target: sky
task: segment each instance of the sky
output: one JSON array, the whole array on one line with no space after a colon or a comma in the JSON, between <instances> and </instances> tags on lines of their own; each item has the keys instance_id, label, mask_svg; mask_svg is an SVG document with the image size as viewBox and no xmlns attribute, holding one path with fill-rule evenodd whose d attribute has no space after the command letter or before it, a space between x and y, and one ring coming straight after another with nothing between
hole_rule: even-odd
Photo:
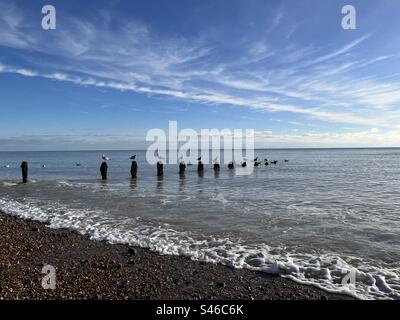
<instances>
[{"instance_id":1,"label":"sky","mask_svg":"<svg viewBox=\"0 0 400 320\"><path fill-rule=\"evenodd\" d=\"M360 0L285 0L201 0L138 1L108 0L18 1L0 0L0 151L23 150L140 149L146 146L144 141L147 131L154 128L167 129L169 121L178 121L178 129L255 129L256 148L375 147L400 147L400 6L397 0L364 1ZM43 16L41 12L43 4L52 4L56 9L56 30L43 30L41 23ZM342 7L349 4L356 8L356 30L342 29Z\"/></svg>"}]
</instances>

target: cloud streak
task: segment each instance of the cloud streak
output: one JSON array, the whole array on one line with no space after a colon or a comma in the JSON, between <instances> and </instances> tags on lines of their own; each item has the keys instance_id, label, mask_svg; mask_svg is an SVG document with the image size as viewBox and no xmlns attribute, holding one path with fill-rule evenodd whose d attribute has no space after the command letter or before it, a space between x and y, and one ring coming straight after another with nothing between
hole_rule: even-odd
<instances>
[{"instance_id":1,"label":"cloud streak","mask_svg":"<svg viewBox=\"0 0 400 320\"><path fill-rule=\"evenodd\" d=\"M246 56L240 51L228 57L221 58L221 49L204 35L193 37L160 37L150 26L138 21L123 21L111 27L112 15L106 17L100 25L74 17L66 18L57 31L45 37L41 30L34 29L29 33L24 32L30 27L25 21L24 13L13 5L2 3L0 7L0 46L23 51L28 58L30 52L44 54L50 58L44 63L25 59L29 66L13 65L0 61L0 73L16 74L26 77L40 77L52 80L72 83L81 86L90 86L166 97L193 102L224 105L232 105L261 112L286 113L333 123L345 123L368 127L382 127L392 130L400 129L400 114L397 110L400 100L400 79L394 74L385 74L372 77L359 72L365 68L386 63L398 57L385 54L369 57L359 56L359 49L374 36L368 33L329 51L312 45L304 47L292 44L278 46L261 39L248 43ZM281 24L284 14L280 7L270 26L273 30Z\"/></svg>"}]
</instances>

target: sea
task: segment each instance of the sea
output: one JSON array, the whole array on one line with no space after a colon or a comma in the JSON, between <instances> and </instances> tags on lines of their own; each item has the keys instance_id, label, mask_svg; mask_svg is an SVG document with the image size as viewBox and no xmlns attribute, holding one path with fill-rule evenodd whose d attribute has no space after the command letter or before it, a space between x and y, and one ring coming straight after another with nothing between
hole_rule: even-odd
<instances>
[{"instance_id":1,"label":"sea","mask_svg":"<svg viewBox=\"0 0 400 320\"><path fill-rule=\"evenodd\" d=\"M205 164L204 175L198 176L196 161L187 167L185 176L178 175L178 166L165 164L163 177L157 177L155 166L147 163L145 151L11 152L0 152L0 211L10 215L47 222L53 228L73 229L94 239L143 247L164 255L181 255L193 259L280 275L298 282L319 287L327 291L347 294L363 299L400 299L400 149L316 149L256 150L255 154L260 159L278 160L276 165L260 165L247 175L237 174L238 169L230 170L222 163L220 173L215 173L211 164ZM99 170L102 154L109 156L108 182L101 181ZM20 163L24 160L29 162L29 183L22 185ZM130 156L137 153L138 168L137 179L130 178Z\"/></svg>"}]
</instances>

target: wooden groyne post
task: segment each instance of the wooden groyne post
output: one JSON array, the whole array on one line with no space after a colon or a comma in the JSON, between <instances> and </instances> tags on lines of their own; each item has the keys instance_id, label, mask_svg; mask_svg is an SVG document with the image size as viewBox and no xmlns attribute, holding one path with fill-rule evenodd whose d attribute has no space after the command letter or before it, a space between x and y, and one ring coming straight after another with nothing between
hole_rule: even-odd
<instances>
[{"instance_id":1,"label":"wooden groyne post","mask_svg":"<svg viewBox=\"0 0 400 320\"><path fill-rule=\"evenodd\" d=\"M199 160L197 169L198 173L202 173L204 170L204 165L201 160L200 162Z\"/></svg>"},{"instance_id":2,"label":"wooden groyne post","mask_svg":"<svg viewBox=\"0 0 400 320\"><path fill-rule=\"evenodd\" d=\"M107 178L108 166L106 161L102 162L102 163L100 167L100 171L102 179L103 180L107 180Z\"/></svg>"},{"instance_id":3,"label":"wooden groyne post","mask_svg":"<svg viewBox=\"0 0 400 320\"><path fill-rule=\"evenodd\" d=\"M28 163L27 161L23 161L20 166L21 167L22 175L22 179L23 183L27 183L28 181Z\"/></svg>"},{"instance_id":4,"label":"wooden groyne post","mask_svg":"<svg viewBox=\"0 0 400 320\"><path fill-rule=\"evenodd\" d=\"M180 175L184 175L185 174L186 164L184 162L180 162L179 167L179 173Z\"/></svg>"},{"instance_id":5,"label":"wooden groyne post","mask_svg":"<svg viewBox=\"0 0 400 320\"><path fill-rule=\"evenodd\" d=\"M163 176L163 163L160 161L158 161L157 164L157 176L159 177Z\"/></svg>"},{"instance_id":6,"label":"wooden groyne post","mask_svg":"<svg viewBox=\"0 0 400 320\"><path fill-rule=\"evenodd\" d=\"M138 166L136 161L132 161L131 168L130 172L131 174L132 179L135 179L137 176L137 172Z\"/></svg>"}]
</instances>

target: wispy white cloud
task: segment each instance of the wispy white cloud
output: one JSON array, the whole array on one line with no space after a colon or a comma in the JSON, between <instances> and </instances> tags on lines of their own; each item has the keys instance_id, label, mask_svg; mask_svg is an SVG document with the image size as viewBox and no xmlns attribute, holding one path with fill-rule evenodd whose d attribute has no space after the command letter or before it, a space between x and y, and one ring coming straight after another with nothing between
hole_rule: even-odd
<instances>
[{"instance_id":1,"label":"wispy white cloud","mask_svg":"<svg viewBox=\"0 0 400 320\"><path fill-rule=\"evenodd\" d=\"M281 112L297 114L310 118L336 123L344 123L372 127L399 128L400 115L396 108L400 102L400 82L394 74L371 78L359 75L354 71L399 58L388 54L367 58L357 57L357 49L372 37L369 33L329 51L312 45L301 47L292 43L282 47L275 47L263 39L251 42L238 55L218 60L218 50L208 42L205 35L194 38L173 37L161 38L150 28L142 23L131 21L124 21L110 29L111 13L102 13L104 23L96 26L88 20L84 21L74 18L67 18L66 24L44 39L42 32L35 30L27 34L23 15L14 5L6 5L2 1L0 9L0 46L47 54L51 58L47 63L31 62L30 68L0 64L0 73L12 73L30 77L42 77L53 80L68 82L83 86L90 86L157 95L211 104L228 104L263 112ZM270 27L276 28L282 21L284 14L282 10L277 13ZM10 16L18 17L11 21Z\"/></svg>"}]
</instances>

